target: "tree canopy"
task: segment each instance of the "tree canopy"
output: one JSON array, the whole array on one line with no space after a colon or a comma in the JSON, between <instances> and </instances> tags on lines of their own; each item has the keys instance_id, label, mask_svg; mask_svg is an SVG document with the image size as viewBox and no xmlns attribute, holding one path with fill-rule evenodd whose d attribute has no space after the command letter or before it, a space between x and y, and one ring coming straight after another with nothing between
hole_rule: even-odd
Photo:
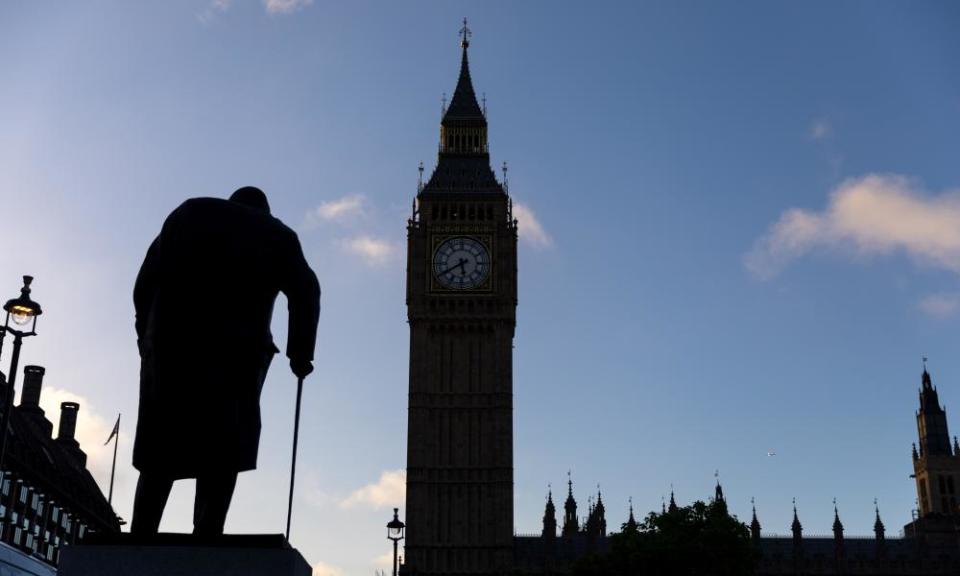
<instances>
[{"instance_id":1,"label":"tree canopy","mask_svg":"<svg viewBox=\"0 0 960 576\"><path fill-rule=\"evenodd\" d=\"M578 576L634 575L653 576L748 576L755 573L758 554L751 541L748 527L729 513L724 500L718 499L708 503L698 501L687 507L673 507L661 513L652 512L639 524L624 523L621 531L611 535L609 553L602 556L594 555L577 561L572 570Z\"/></svg>"}]
</instances>

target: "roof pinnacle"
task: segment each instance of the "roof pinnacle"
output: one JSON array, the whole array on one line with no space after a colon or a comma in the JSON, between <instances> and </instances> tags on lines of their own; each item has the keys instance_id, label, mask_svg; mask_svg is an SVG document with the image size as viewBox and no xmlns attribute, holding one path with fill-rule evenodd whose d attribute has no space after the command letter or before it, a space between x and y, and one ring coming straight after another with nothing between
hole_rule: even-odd
<instances>
[{"instance_id":1,"label":"roof pinnacle","mask_svg":"<svg viewBox=\"0 0 960 576\"><path fill-rule=\"evenodd\" d=\"M469 39L472 33L467 24L467 19L468 18L464 17L463 22L463 26L459 31L461 38L461 46L465 51L469 46Z\"/></svg>"}]
</instances>

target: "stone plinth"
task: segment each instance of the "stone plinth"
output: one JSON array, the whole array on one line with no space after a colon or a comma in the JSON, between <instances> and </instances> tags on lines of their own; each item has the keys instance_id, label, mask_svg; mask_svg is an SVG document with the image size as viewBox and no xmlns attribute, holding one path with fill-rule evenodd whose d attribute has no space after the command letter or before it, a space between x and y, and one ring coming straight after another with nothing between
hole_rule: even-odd
<instances>
[{"instance_id":1,"label":"stone plinth","mask_svg":"<svg viewBox=\"0 0 960 576\"><path fill-rule=\"evenodd\" d=\"M311 576L311 567L298 551L289 546L282 535L227 535L210 538L199 538L184 534L162 534L149 538L139 538L126 533L93 538L84 544L64 547L60 556L59 576L222 576Z\"/></svg>"}]
</instances>

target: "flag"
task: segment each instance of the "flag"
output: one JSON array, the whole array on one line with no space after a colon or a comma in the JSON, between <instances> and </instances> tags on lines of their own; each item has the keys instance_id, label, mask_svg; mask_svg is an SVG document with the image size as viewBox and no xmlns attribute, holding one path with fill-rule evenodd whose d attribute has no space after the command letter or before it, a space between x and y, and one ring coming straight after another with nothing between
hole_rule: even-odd
<instances>
[{"instance_id":1,"label":"flag","mask_svg":"<svg viewBox=\"0 0 960 576\"><path fill-rule=\"evenodd\" d=\"M114 437L118 435L119 431L120 418L120 414L118 414L118 417L112 431L104 444L105 445L109 444Z\"/></svg>"}]
</instances>

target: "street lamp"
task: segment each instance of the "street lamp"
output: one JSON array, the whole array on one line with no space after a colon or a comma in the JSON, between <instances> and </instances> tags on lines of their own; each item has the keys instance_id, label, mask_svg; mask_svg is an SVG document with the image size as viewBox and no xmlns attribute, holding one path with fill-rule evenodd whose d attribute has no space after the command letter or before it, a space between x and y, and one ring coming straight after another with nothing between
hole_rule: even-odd
<instances>
[{"instance_id":1,"label":"street lamp","mask_svg":"<svg viewBox=\"0 0 960 576\"><path fill-rule=\"evenodd\" d=\"M23 338L36 335L36 329L37 318L42 312L40 305L29 298L31 291L30 286L33 280L33 276L23 276L23 286L19 297L8 300L3 308L6 313L5 323L0 334L0 347L7 332L14 336L13 350L10 370L8 374L3 412L0 416L0 469L3 469L9 420L13 404L14 388L18 368L19 356Z\"/></svg>"},{"instance_id":2,"label":"street lamp","mask_svg":"<svg viewBox=\"0 0 960 576\"><path fill-rule=\"evenodd\" d=\"M394 508L394 515L392 520L386 525L387 529L387 538L393 542L393 576L397 576L397 571L398 569L397 562L398 542L404 538L405 525L398 517L398 508Z\"/></svg>"}]
</instances>

